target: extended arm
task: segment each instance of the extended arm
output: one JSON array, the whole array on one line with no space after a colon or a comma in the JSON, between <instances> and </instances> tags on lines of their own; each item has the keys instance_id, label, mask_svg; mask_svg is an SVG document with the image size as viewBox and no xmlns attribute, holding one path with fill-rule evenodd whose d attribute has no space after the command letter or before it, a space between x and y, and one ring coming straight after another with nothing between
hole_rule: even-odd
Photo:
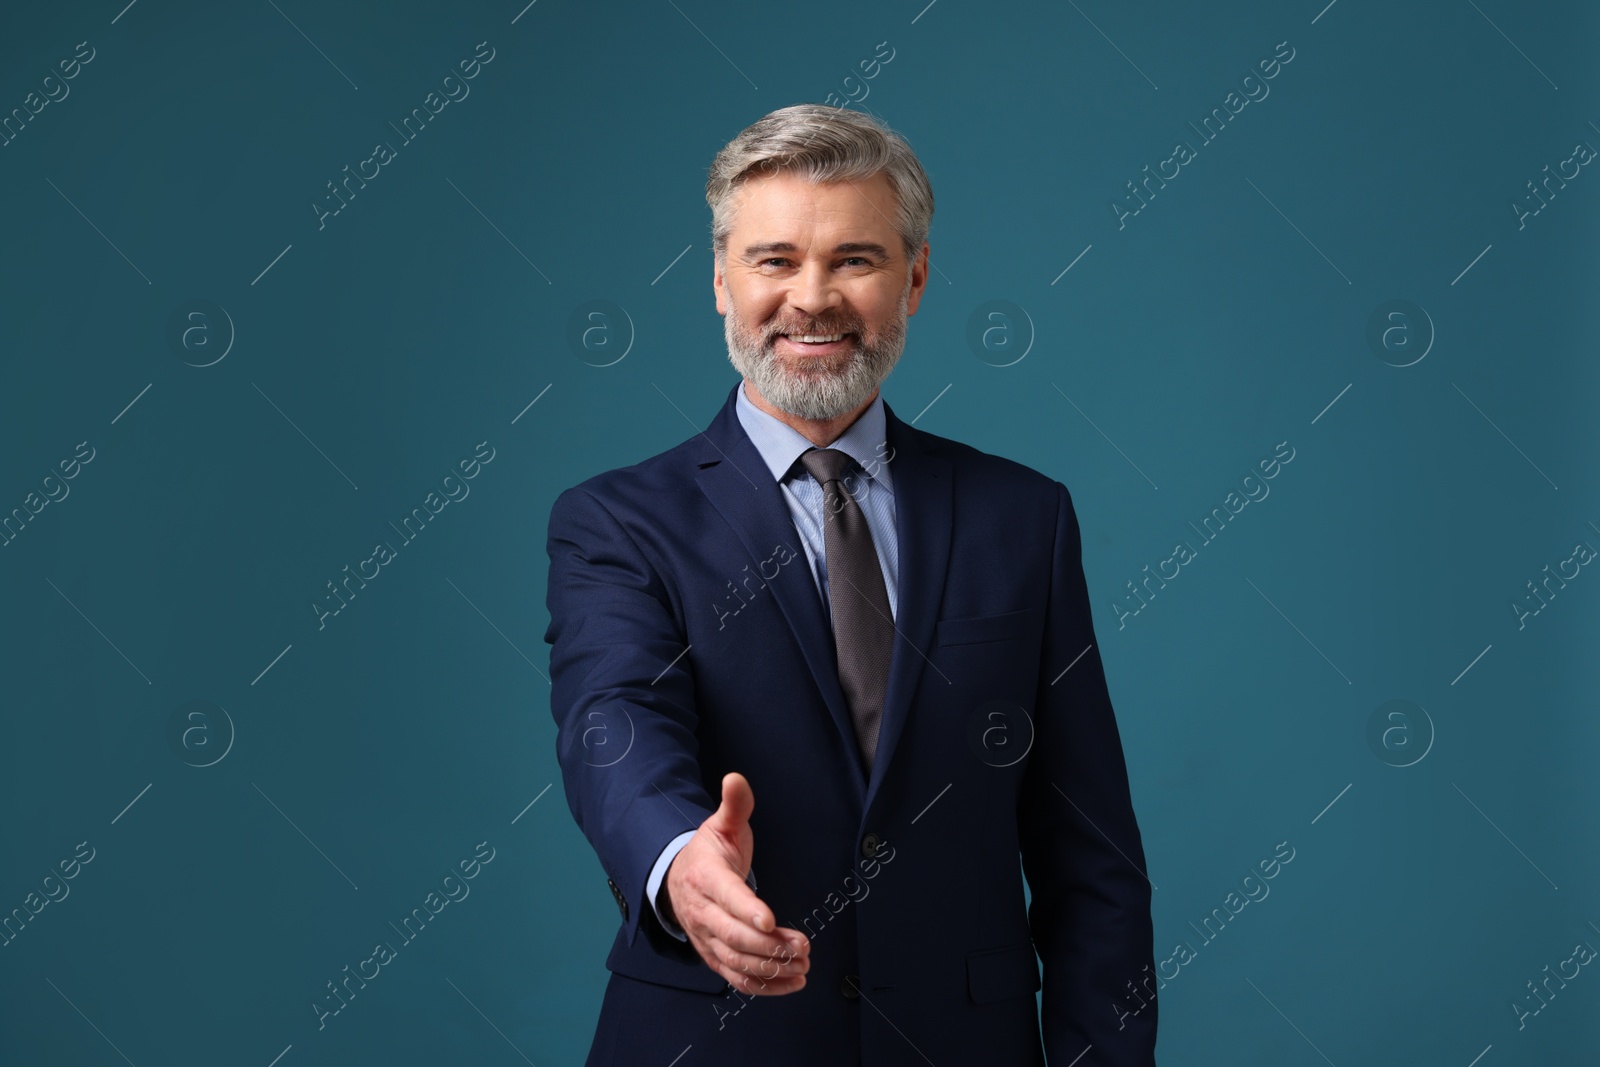
<instances>
[{"instance_id":1,"label":"extended arm","mask_svg":"<svg viewBox=\"0 0 1600 1067\"><path fill-rule=\"evenodd\" d=\"M562 493L551 510L548 545L551 562L547 599L551 619L545 640L551 644L552 712L558 726L557 752L569 806L620 897L628 944L634 943L648 910L653 945L667 955L689 951L676 937L682 931L705 964L748 991L785 992L802 987L810 946L796 931L777 928L772 915L747 884L752 848L748 817L753 804L748 785L737 774L721 784L716 801L706 791L698 758L696 694L682 626L660 568L596 497L579 487ZM677 930L663 924L654 907L667 898Z\"/></svg>"}]
</instances>

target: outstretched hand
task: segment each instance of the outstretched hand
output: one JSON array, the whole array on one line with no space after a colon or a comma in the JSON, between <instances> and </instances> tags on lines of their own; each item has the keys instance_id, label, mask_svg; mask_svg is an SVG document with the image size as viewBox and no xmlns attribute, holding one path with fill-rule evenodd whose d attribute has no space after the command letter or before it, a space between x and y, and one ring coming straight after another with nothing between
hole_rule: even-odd
<instances>
[{"instance_id":1,"label":"outstretched hand","mask_svg":"<svg viewBox=\"0 0 1600 1067\"><path fill-rule=\"evenodd\" d=\"M799 931L777 927L772 911L745 882L753 857L753 835L748 821L755 802L749 783L741 774L731 772L723 777L720 806L700 827L669 865L664 881L667 909L707 965L741 991L758 995L782 995L803 989L809 967L809 939Z\"/></svg>"}]
</instances>

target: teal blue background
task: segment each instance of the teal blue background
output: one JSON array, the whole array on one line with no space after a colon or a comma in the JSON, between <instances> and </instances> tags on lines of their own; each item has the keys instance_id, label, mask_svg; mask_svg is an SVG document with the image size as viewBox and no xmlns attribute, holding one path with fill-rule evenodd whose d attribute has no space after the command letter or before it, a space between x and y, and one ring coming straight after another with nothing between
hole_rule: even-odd
<instances>
[{"instance_id":1,"label":"teal blue background","mask_svg":"<svg viewBox=\"0 0 1600 1067\"><path fill-rule=\"evenodd\" d=\"M0 153L5 235L0 251L0 509L17 508L82 441L95 456L0 552L5 608L0 913L11 914L82 841L95 856L0 952L0 1063L580 1063L592 1033L618 916L598 863L564 807L548 703L544 531L552 499L585 476L666 450L707 424L735 381L713 305L704 171L720 145L771 108L847 94L907 135L934 182L933 278L884 397L917 426L1029 464L1070 486L1082 526L1086 572L1149 861L1160 958L1284 840L1296 857L1162 992L1162 1064L1566 1064L1593 1060L1600 1035L1600 976L1586 969L1520 1029L1512 1003L1581 941L1600 947L1594 646L1600 581L1587 567L1521 628L1509 605L1583 540L1600 547L1594 408L1599 177L1588 166L1520 229L1510 202L1582 140L1599 146L1595 9L1574 3L996 5L649 3L218 5L115 3L7 10L0 42L0 114L9 114L83 40L95 57ZM310 1005L482 841L495 851L469 888L322 1030ZM483 441L495 452L469 488L321 630L311 604ZM1284 40L1296 53L1254 102L1121 229L1109 205ZM319 222L312 206L482 41L495 57L339 214ZM1295 459L1135 617L1114 607L1280 441ZM1367 343L1368 317L1390 299L1424 308L1435 336L1425 359L1396 368ZM1433 743L1411 767L1367 743L1367 720L1390 699L1425 709ZM1007 337L1032 346L1011 366L965 341L973 312L994 299L1021 307ZM173 714L195 699L220 707L186 749L168 740ZM575 314L596 299L618 307L588 350L568 342ZM168 342L169 323L195 300L216 306L189 349ZM868 81L844 81L886 40L895 56Z\"/></svg>"}]
</instances>

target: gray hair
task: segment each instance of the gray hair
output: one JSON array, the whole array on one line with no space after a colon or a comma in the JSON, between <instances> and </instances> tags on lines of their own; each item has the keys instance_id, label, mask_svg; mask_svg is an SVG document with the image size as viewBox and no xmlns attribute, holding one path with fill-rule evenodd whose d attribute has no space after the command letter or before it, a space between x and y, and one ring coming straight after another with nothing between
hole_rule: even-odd
<instances>
[{"instance_id":1,"label":"gray hair","mask_svg":"<svg viewBox=\"0 0 1600 1067\"><path fill-rule=\"evenodd\" d=\"M884 173L896 199L894 225L902 240L908 259L914 259L927 239L935 204L928 177L906 140L878 119L846 109L814 104L798 104L773 111L746 128L718 152L710 167L705 196L712 213L713 246L718 265L724 262L731 223L733 191L745 180L792 166L810 182L863 181Z\"/></svg>"}]
</instances>

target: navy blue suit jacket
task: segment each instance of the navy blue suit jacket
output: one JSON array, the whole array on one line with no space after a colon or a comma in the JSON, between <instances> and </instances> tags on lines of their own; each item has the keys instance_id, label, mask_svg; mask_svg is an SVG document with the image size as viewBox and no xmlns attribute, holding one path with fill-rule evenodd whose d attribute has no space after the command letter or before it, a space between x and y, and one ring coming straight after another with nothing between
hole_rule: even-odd
<instances>
[{"instance_id":1,"label":"navy blue suit jacket","mask_svg":"<svg viewBox=\"0 0 1600 1067\"><path fill-rule=\"evenodd\" d=\"M640 464L599 474L560 494L551 511L548 538L552 705L567 803L599 859L622 916L590 1064L769 1064L1007 1064L1152 1065L1156 1025L1149 881L1082 571L1079 528L1067 488L1031 468L913 428L885 405L887 449L895 493L900 598L893 655L875 762L865 774L836 669L831 626L780 489L739 423L733 390L706 431ZM779 921L812 937L809 984L791 995L753 998L734 991L685 944L666 935L644 895L648 873L664 845L714 812L725 772L744 773L756 799L752 822L757 890Z\"/></svg>"}]
</instances>

